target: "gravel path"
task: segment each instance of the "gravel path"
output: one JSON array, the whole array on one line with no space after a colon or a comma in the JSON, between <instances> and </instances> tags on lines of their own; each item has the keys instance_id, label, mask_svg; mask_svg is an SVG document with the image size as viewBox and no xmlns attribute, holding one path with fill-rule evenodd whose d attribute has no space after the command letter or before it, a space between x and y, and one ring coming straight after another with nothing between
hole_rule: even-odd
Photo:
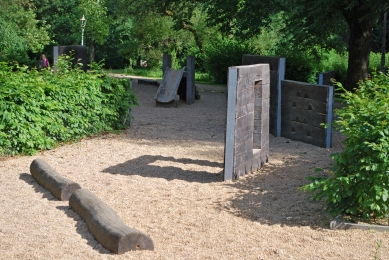
<instances>
[{"instance_id":1,"label":"gravel path","mask_svg":"<svg viewBox=\"0 0 389 260\"><path fill-rule=\"evenodd\" d=\"M0 161L0 259L389 259L389 233L356 230L334 231L329 229L330 216L324 211L325 203L310 201L306 195L295 190L307 182L306 177L313 174L314 167L326 168L332 165L328 155L341 149L340 136L334 133L334 148L326 149L281 138L270 137L270 162L259 171L234 182L222 182L223 166L226 94L223 87L198 86L201 92L201 100L190 106L181 101L177 108L167 108L155 107L154 97L158 87L133 83L141 105L133 109L133 126L119 135L110 134L64 146L32 156L10 158ZM112 254L96 242L88 230L84 221L68 207L68 203L59 201L35 182L29 173L29 164L37 157L44 159L59 173L88 189L108 204L127 225L147 233L155 242L155 251L135 251L120 255Z\"/></svg>"}]
</instances>

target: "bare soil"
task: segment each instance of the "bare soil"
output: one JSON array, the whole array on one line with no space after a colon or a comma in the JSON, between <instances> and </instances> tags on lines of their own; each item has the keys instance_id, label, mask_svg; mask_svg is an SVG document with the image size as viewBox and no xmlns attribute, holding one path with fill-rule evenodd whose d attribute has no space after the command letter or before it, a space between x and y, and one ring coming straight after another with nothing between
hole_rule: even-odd
<instances>
[{"instance_id":1,"label":"bare soil","mask_svg":"<svg viewBox=\"0 0 389 260\"><path fill-rule=\"evenodd\" d=\"M311 201L306 193L297 192L297 188L307 183L306 176L315 175L314 168L327 168L331 166L330 154L341 150L341 136L335 132L333 138L333 148L326 149L282 138L270 137L270 161L260 170L236 181L223 182L223 166L226 102L225 87L198 85L202 99L189 106L180 100L178 108L167 108L155 107L154 97L158 87L147 85L138 85L134 79L134 88L139 99L140 106L133 109L134 120L131 127L119 135L109 134L67 145L35 155L10 158L0 161L0 259L389 259L389 233L357 230L329 230L329 224L332 218L325 211L325 203ZM29 172L29 164L37 157L43 158L59 173L88 189L109 205L127 225L144 232L152 238L155 244L155 251L134 251L121 255L116 255L103 248L92 236L83 220L68 207L68 202L59 201L34 181Z\"/></svg>"}]
</instances>

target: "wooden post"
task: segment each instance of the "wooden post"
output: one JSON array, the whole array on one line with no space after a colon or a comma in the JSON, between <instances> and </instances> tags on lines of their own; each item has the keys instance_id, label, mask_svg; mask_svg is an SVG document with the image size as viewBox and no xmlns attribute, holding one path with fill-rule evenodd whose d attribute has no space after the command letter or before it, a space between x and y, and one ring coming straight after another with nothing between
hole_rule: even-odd
<instances>
[{"instance_id":1,"label":"wooden post","mask_svg":"<svg viewBox=\"0 0 389 260\"><path fill-rule=\"evenodd\" d=\"M164 75L167 68L172 68L172 59L171 55L165 53L164 55L163 53L163 65L162 69L163 75Z\"/></svg>"},{"instance_id":2,"label":"wooden post","mask_svg":"<svg viewBox=\"0 0 389 260\"><path fill-rule=\"evenodd\" d=\"M193 56L187 56L187 64L186 83L186 103L189 104L189 105L194 103L195 101L195 57Z\"/></svg>"}]
</instances>

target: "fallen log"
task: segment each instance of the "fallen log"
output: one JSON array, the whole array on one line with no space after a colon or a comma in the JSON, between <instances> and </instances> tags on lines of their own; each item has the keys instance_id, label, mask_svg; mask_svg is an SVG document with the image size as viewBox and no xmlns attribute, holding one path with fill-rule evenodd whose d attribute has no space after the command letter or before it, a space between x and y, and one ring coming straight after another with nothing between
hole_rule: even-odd
<instances>
[{"instance_id":1,"label":"fallen log","mask_svg":"<svg viewBox=\"0 0 389 260\"><path fill-rule=\"evenodd\" d=\"M40 185L53 194L53 196L62 201L67 201L70 197L73 192L78 189L81 189L81 186L79 184L72 181L59 175L51 166L41 159L34 159L30 166L30 172L32 176Z\"/></svg>"},{"instance_id":2,"label":"fallen log","mask_svg":"<svg viewBox=\"0 0 389 260\"><path fill-rule=\"evenodd\" d=\"M84 189L79 189L72 194L69 200L69 205L86 223L89 230L98 242L103 246L114 253L121 254L131 250L154 250L154 244L151 238L145 234L133 228L128 227L109 206L88 190Z\"/></svg>"}]
</instances>

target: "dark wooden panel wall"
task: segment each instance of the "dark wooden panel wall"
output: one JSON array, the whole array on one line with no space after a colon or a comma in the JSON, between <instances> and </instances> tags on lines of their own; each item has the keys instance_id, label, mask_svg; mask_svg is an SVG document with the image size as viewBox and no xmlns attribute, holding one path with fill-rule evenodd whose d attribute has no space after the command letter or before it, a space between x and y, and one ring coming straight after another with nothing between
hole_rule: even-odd
<instances>
[{"instance_id":1,"label":"dark wooden panel wall","mask_svg":"<svg viewBox=\"0 0 389 260\"><path fill-rule=\"evenodd\" d=\"M226 138L224 179L229 180L236 179L243 175L259 169L262 165L268 161L269 151L269 115L270 93L270 72L268 64L260 64L256 65L229 67L228 82L227 117Z\"/></svg>"},{"instance_id":2,"label":"dark wooden panel wall","mask_svg":"<svg viewBox=\"0 0 389 260\"><path fill-rule=\"evenodd\" d=\"M86 46L76 45L69 45L67 46L54 46L53 48L54 64L55 64L59 56L64 55L69 55L73 52L73 66L74 66L79 63L83 63L82 70L87 71L87 50Z\"/></svg>"},{"instance_id":3,"label":"dark wooden panel wall","mask_svg":"<svg viewBox=\"0 0 389 260\"><path fill-rule=\"evenodd\" d=\"M330 71L323 72L316 74L318 75L317 80L318 84L321 85L333 85L333 82L332 84L331 79L335 77L335 71L330 70Z\"/></svg>"},{"instance_id":4,"label":"dark wooden panel wall","mask_svg":"<svg viewBox=\"0 0 389 260\"><path fill-rule=\"evenodd\" d=\"M277 137L281 137L281 109L279 105L281 101L281 82L284 78L285 72L285 58L279 57L271 57L246 54L242 56L242 65L261 64L269 64L270 70L270 121L269 130L272 135Z\"/></svg>"},{"instance_id":5,"label":"dark wooden panel wall","mask_svg":"<svg viewBox=\"0 0 389 260\"><path fill-rule=\"evenodd\" d=\"M281 136L290 139L300 141L322 147L328 148L332 147L332 129L330 125L327 129L321 124L329 124L332 122L333 104L333 86L318 85L307 83L287 80L283 80L281 83L282 92L281 105Z\"/></svg>"}]
</instances>

